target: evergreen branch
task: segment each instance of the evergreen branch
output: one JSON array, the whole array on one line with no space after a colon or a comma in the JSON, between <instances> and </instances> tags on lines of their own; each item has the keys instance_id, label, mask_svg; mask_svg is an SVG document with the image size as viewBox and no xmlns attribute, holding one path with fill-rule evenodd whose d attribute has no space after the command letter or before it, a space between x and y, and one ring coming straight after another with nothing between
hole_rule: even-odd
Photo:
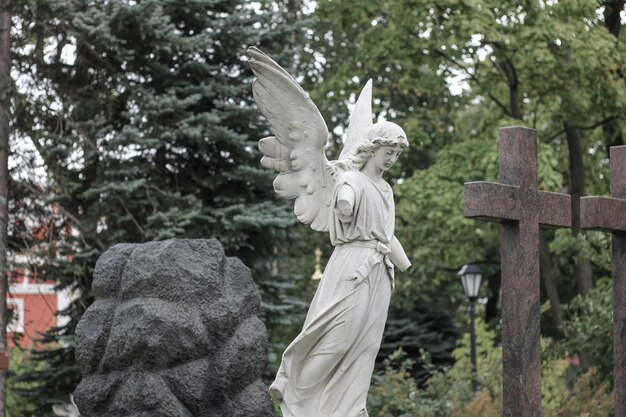
<instances>
[{"instance_id":1,"label":"evergreen branch","mask_svg":"<svg viewBox=\"0 0 626 417\"><path fill-rule=\"evenodd\" d=\"M132 221L135 225L139 231L142 237L142 241L143 241L145 236L145 232L144 230L138 222L135 217L130 211L126 205L125 204L123 200L120 196L116 196L121 205L125 211L130 217Z\"/></svg>"},{"instance_id":2,"label":"evergreen branch","mask_svg":"<svg viewBox=\"0 0 626 417\"><path fill-rule=\"evenodd\" d=\"M145 186L146 190L146 197L151 205L152 205L153 213L157 213L158 211L158 205L157 203L152 196L149 189L153 188L157 190L157 191L161 191L161 190L154 186L147 185Z\"/></svg>"},{"instance_id":3,"label":"evergreen branch","mask_svg":"<svg viewBox=\"0 0 626 417\"><path fill-rule=\"evenodd\" d=\"M95 140L91 138L88 132L84 129L82 127L79 123L72 123L72 127L76 129L78 133L82 135L82 137L90 148L92 148L98 156L102 156L102 153L98 147ZM70 117L70 121L73 122L73 121Z\"/></svg>"},{"instance_id":4,"label":"evergreen branch","mask_svg":"<svg viewBox=\"0 0 626 417\"><path fill-rule=\"evenodd\" d=\"M72 223L76 227L82 232L80 234L82 242L89 247L89 245L85 240L82 225L78 218L61 205L58 206L64 216L66 216ZM36 195L43 200L45 199L44 193L36 188L29 184L23 184L27 189ZM99 238L93 237L94 241L97 245L100 250L104 252L107 247Z\"/></svg>"}]
</instances>

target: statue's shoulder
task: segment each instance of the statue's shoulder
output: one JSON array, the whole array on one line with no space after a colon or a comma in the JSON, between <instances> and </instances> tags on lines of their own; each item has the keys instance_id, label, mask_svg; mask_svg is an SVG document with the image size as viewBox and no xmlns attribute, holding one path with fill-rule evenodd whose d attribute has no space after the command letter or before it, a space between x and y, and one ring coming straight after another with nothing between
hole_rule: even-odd
<instances>
[{"instance_id":1,"label":"statue's shoulder","mask_svg":"<svg viewBox=\"0 0 626 417\"><path fill-rule=\"evenodd\" d=\"M337 175L337 184L342 184L346 183L357 186L367 179L364 176L360 171L354 170L347 170Z\"/></svg>"},{"instance_id":2,"label":"statue's shoulder","mask_svg":"<svg viewBox=\"0 0 626 417\"><path fill-rule=\"evenodd\" d=\"M338 175L336 179L336 190L340 190L338 189L345 185L349 185L358 197L363 193L366 186L367 179L364 174L359 171L355 170L348 170Z\"/></svg>"}]
</instances>

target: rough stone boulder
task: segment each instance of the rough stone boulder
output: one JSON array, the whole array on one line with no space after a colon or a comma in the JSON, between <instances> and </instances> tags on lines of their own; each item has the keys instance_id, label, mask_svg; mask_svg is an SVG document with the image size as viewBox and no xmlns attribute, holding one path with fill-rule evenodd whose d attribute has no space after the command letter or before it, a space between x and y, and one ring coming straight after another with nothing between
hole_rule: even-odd
<instances>
[{"instance_id":1,"label":"rough stone boulder","mask_svg":"<svg viewBox=\"0 0 626 417\"><path fill-rule=\"evenodd\" d=\"M140 244L118 244L100 256L94 271L93 290L96 300L88 309L80 321L75 333L76 357L83 377L73 396L83 417L166 417L273 417L271 401L260 378L267 361L267 333L263 324L256 316L261 299L248 270L239 259L225 256L220 243L215 240L173 240Z\"/></svg>"}]
</instances>

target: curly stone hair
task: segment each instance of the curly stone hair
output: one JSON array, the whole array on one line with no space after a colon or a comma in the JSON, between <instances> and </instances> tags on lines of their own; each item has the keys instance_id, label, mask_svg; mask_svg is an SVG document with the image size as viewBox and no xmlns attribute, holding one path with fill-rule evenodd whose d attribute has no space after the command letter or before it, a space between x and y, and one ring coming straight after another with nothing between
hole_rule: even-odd
<instances>
[{"instance_id":1,"label":"curly stone hair","mask_svg":"<svg viewBox=\"0 0 626 417\"><path fill-rule=\"evenodd\" d=\"M393 122L383 121L375 124L371 126L367 133L366 139L359 145L353 155L350 156L351 169L360 170L369 160L377 149L383 146L399 146L404 149L409 146L406 134L402 128Z\"/></svg>"}]
</instances>

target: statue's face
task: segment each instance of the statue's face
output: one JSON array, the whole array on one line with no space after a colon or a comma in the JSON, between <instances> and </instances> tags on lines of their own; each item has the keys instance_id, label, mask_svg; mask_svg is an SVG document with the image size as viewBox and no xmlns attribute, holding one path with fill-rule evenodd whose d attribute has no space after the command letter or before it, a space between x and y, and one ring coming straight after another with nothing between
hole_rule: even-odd
<instances>
[{"instance_id":1,"label":"statue's face","mask_svg":"<svg viewBox=\"0 0 626 417\"><path fill-rule=\"evenodd\" d=\"M382 146L375 150L372 156L366 164L366 166L371 164L376 170L380 170L384 172L390 169L397 160L403 149L400 145L395 145L391 146Z\"/></svg>"}]
</instances>

